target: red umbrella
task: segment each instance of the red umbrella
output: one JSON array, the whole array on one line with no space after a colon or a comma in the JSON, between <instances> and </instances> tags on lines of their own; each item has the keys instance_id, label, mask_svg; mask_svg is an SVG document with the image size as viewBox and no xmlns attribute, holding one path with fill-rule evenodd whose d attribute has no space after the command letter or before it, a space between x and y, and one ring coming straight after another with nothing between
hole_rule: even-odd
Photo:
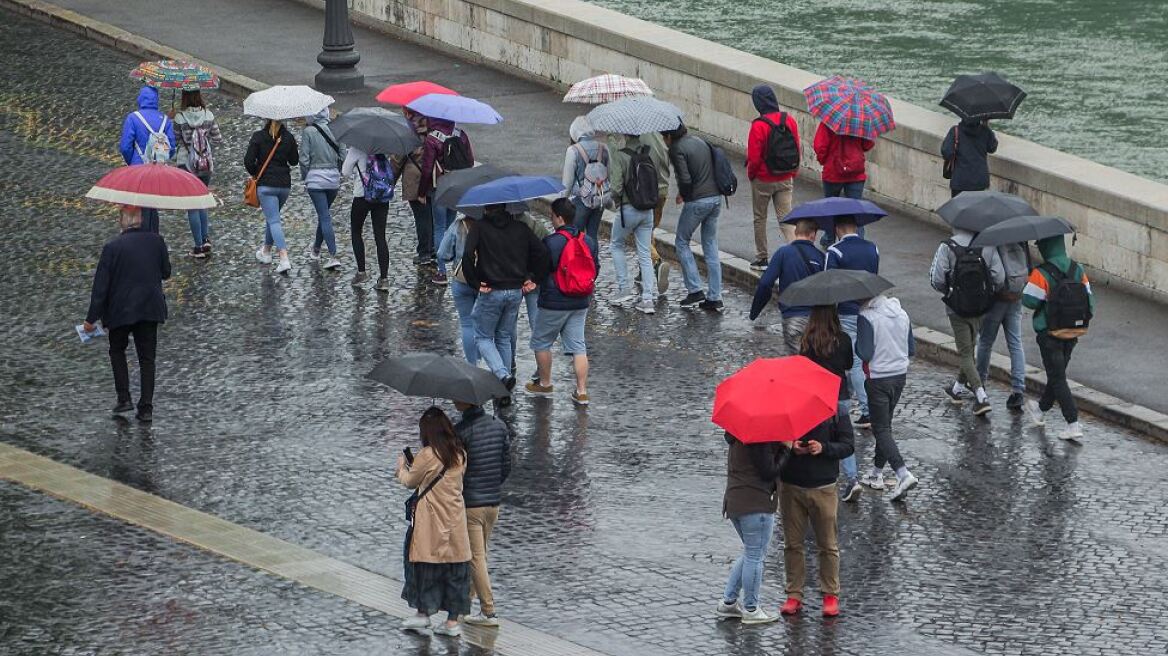
<instances>
[{"instance_id":1,"label":"red umbrella","mask_svg":"<svg viewBox=\"0 0 1168 656\"><path fill-rule=\"evenodd\" d=\"M422 96L429 94L460 95L455 91L429 81L416 81L412 82L391 85L382 90L376 97L377 102L393 105L404 106Z\"/></svg>"},{"instance_id":2,"label":"red umbrella","mask_svg":"<svg viewBox=\"0 0 1168 656\"><path fill-rule=\"evenodd\" d=\"M87 198L119 204L150 208L185 210L214 208L218 203L204 183L195 176L183 169L155 163L148 163L120 167L105 175L86 194Z\"/></svg>"},{"instance_id":3,"label":"red umbrella","mask_svg":"<svg viewBox=\"0 0 1168 656\"><path fill-rule=\"evenodd\" d=\"M752 443L797 440L821 423L836 414L840 382L840 378L802 355L781 358L756 360L720 383L716 390L712 421L744 443Z\"/></svg>"}]
</instances>

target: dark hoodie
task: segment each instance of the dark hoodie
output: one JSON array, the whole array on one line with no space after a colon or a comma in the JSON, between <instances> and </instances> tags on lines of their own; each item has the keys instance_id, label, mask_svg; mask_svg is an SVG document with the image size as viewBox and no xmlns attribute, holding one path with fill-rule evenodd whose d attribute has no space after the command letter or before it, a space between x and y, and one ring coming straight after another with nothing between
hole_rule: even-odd
<instances>
[{"instance_id":1,"label":"dark hoodie","mask_svg":"<svg viewBox=\"0 0 1168 656\"><path fill-rule=\"evenodd\" d=\"M514 219L504 210L489 207L482 220L470 222L463 255L462 271L468 286L477 290L482 283L494 290L521 288L525 280L540 281L547 275L548 257L546 248L527 225Z\"/></svg>"},{"instance_id":2,"label":"dark hoodie","mask_svg":"<svg viewBox=\"0 0 1168 656\"><path fill-rule=\"evenodd\" d=\"M145 149L150 136L151 129L165 133L169 141L172 154L175 153L176 143L172 121L164 116L158 109L158 91L151 87L143 87L138 94L137 103L138 107L137 114L141 115L150 129L131 111L125 118L118 148L126 164L141 164L142 160L139 153Z\"/></svg>"},{"instance_id":3,"label":"dark hoodie","mask_svg":"<svg viewBox=\"0 0 1168 656\"><path fill-rule=\"evenodd\" d=\"M752 122L748 137L746 162L748 178L752 181L765 182L777 182L792 179L796 176L797 170L778 174L772 173L765 164L765 154L768 139L772 128L761 118L765 118L778 125L784 115L779 105L774 90L768 85L757 85L751 92L753 102L761 117ZM785 113L787 129L791 131L796 143L800 143L797 123L791 113Z\"/></svg>"},{"instance_id":4,"label":"dark hoodie","mask_svg":"<svg viewBox=\"0 0 1168 656\"><path fill-rule=\"evenodd\" d=\"M990 176L988 168L988 154L994 153L998 146L996 136L984 121L964 119L947 133L942 145L941 154L945 160L953 159L956 140L956 154L950 186L952 191L979 191L988 189L990 185Z\"/></svg>"},{"instance_id":5,"label":"dark hoodie","mask_svg":"<svg viewBox=\"0 0 1168 656\"><path fill-rule=\"evenodd\" d=\"M1036 333L1041 333L1047 330L1046 301L1048 294L1052 291L1054 282L1044 269L1036 266L1032 271L1023 292L1022 301L1024 306L1033 310L1033 327ZM1093 313L1095 306L1095 299L1088 279L1084 270L1067 255L1064 236L1059 235L1037 240L1037 245L1045 263L1055 267L1066 276L1073 276L1077 273L1081 282L1086 286L1089 296L1090 307Z\"/></svg>"}]
</instances>

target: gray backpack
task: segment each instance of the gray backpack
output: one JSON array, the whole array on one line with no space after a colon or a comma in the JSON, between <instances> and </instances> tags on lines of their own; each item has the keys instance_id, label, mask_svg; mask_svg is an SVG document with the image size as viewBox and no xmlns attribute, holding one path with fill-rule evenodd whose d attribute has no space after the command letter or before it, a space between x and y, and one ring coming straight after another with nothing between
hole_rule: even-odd
<instances>
[{"instance_id":1,"label":"gray backpack","mask_svg":"<svg viewBox=\"0 0 1168 656\"><path fill-rule=\"evenodd\" d=\"M579 142L572 145L577 151L579 161L584 163L582 176L578 180L577 197L586 208L593 209L604 207L609 201L611 197L608 166L608 154L607 147L603 144L597 143L596 159L591 159L588 155L586 150Z\"/></svg>"}]
</instances>

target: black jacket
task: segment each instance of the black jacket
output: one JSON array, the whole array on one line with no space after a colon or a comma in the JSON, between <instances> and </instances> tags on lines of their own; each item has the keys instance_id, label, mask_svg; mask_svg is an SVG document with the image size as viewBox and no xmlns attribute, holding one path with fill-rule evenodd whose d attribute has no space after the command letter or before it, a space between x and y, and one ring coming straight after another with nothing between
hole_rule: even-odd
<instances>
[{"instance_id":1,"label":"black jacket","mask_svg":"<svg viewBox=\"0 0 1168 656\"><path fill-rule=\"evenodd\" d=\"M722 513L729 518L755 513L774 513L777 509L777 481L784 455L775 443L744 444L726 432L725 438L729 446L727 458L727 480Z\"/></svg>"},{"instance_id":2,"label":"black jacket","mask_svg":"<svg viewBox=\"0 0 1168 656\"><path fill-rule=\"evenodd\" d=\"M993 131L984 122L964 120L948 132L942 145L942 157L947 160L953 157L955 139L956 137L956 154L950 186L951 190L960 191L979 191L988 189L990 185L990 176L988 168L988 154L995 152L998 145L997 138Z\"/></svg>"},{"instance_id":3,"label":"black jacket","mask_svg":"<svg viewBox=\"0 0 1168 656\"><path fill-rule=\"evenodd\" d=\"M562 233L568 233L575 237L580 232L575 226L565 225L552 234L542 239L548 254L548 273L539 288L538 307L558 311L571 311L589 308L591 296L567 296L561 293L555 281L555 273L559 265L561 256L568 242L568 238ZM585 236L585 241L593 257L598 275L600 267L599 248L591 236Z\"/></svg>"},{"instance_id":4,"label":"black jacket","mask_svg":"<svg viewBox=\"0 0 1168 656\"><path fill-rule=\"evenodd\" d=\"M812 351L801 351L799 355L804 355L820 366L835 374L841 378L839 400L845 400L850 398L847 374L854 361L854 355L850 337L842 332L838 335L834 351L829 356L824 356Z\"/></svg>"},{"instance_id":5,"label":"black jacket","mask_svg":"<svg viewBox=\"0 0 1168 656\"><path fill-rule=\"evenodd\" d=\"M463 495L466 508L496 506L501 503L501 486L509 475L511 467L510 438L507 426L498 418L486 414L480 406L464 411L461 421L454 428L467 449L467 466L463 479Z\"/></svg>"},{"instance_id":6,"label":"black jacket","mask_svg":"<svg viewBox=\"0 0 1168 656\"><path fill-rule=\"evenodd\" d=\"M90 324L100 320L107 330L130 325L143 321L163 323L167 317L167 308L161 282L171 276L171 266L166 245L160 234L131 228L110 240L103 248L92 285L91 300L86 318Z\"/></svg>"},{"instance_id":7,"label":"black jacket","mask_svg":"<svg viewBox=\"0 0 1168 656\"><path fill-rule=\"evenodd\" d=\"M286 188L291 187L291 167L299 164L298 146L293 134L281 124L280 131L280 145L263 175L258 181L259 186ZM266 128L253 132L244 159L244 165L248 173L253 177L258 174L275 142Z\"/></svg>"},{"instance_id":8,"label":"black jacket","mask_svg":"<svg viewBox=\"0 0 1168 656\"><path fill-rule=\"evenodd\" d=\"M469 224L469 229L464 248L462 271L468 285L477 290L481 282L493 289L519 289L528 278L533 282L538 282L547 275L548 255L545 247L528 226L504 212L489 212L482 219Z\"/></svg>"},{"instance_id":9,"label":"black jacket","mask_svg":"<svg viewBox=\"0 0 1168 656\"><path fill-rule=\"evenodd\" d=\"M802 439L806 441L815 440L823 444L823 451L818 455L799 455L792 452L780 472L780 478L783 483L806 488L816 488L835 483L839 473L838 461L854 453L854 432L850 418L846 413L838 413L835 417L827 420L807 433Z\"/></svg>"}]
</instances>

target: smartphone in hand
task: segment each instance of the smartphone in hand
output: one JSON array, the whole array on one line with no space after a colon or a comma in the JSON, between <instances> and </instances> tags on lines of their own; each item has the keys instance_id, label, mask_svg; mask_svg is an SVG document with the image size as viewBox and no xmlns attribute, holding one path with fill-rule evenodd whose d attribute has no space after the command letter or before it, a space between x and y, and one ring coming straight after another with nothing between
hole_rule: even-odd
<instances>
[{"instance_id":1,"label":"smartphone in hand","mask_svg":"<svg viewBox=\"0 0 1168 656\"><path fill-rule=\"evenodd\" d=\"M414 460L414 455L411 448L407 446L408 447L403 448L403 453L407 464L411 466Z\"/></svg>"}]
</instances>

